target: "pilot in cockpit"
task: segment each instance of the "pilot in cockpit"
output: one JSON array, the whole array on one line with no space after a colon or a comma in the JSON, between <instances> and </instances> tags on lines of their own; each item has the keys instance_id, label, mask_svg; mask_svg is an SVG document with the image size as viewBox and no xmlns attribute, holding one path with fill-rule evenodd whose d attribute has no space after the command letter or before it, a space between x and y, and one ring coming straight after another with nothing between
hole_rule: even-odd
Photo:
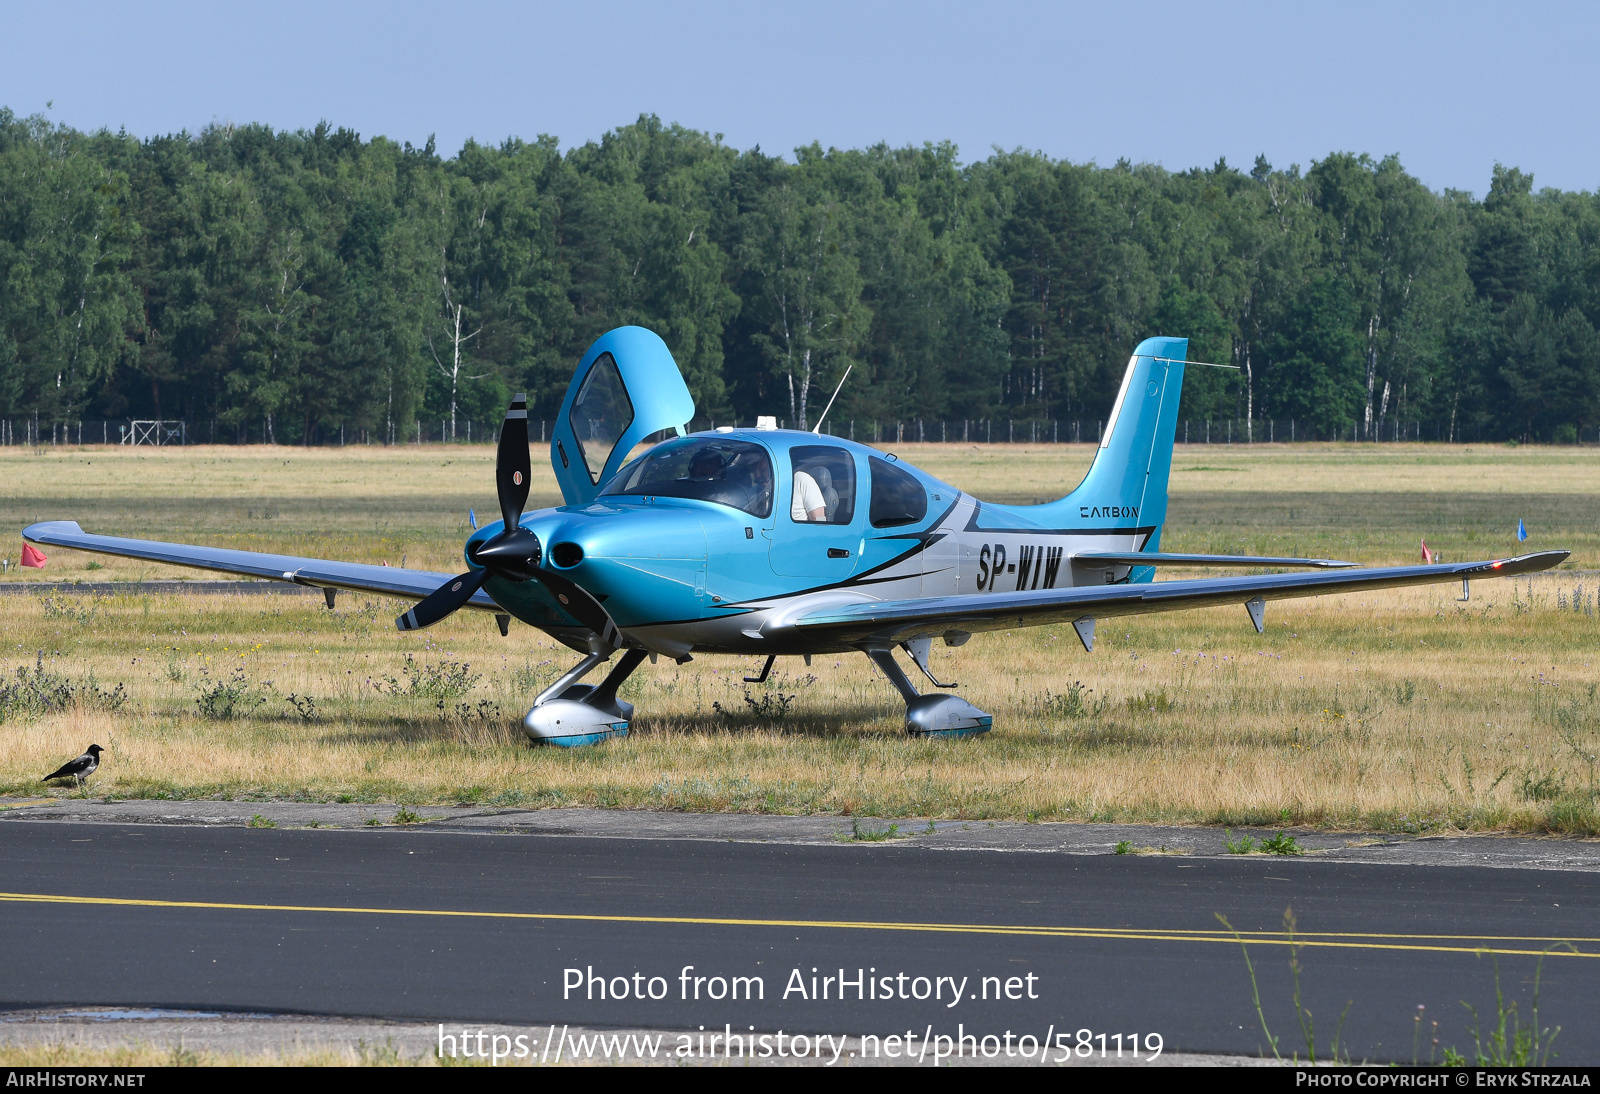
<instances>
[{"instance_id":1,"label":"pilot in cockpit","mask_svg":"<svg viewBox=\"0 0 1600 1094\"><path fill-rule=\"evenodd\" d=\"M760 513L770 513L773 490L773 480L770 462L764 458L753 461L748 471L751 494L750 511Z\"/></svg>"},{"instance_id":2,"label":"pilot in cockpit","mask_svg":"<svg viewBox=\"0 0 1600 1094\"><path fill-rule=\"evenodd\" d=\"M724 465L721 454L714 449L704 448L694 454L688 468L688 478L697 481L710 481L719 478Z\"/></svg>"}]
</instances>

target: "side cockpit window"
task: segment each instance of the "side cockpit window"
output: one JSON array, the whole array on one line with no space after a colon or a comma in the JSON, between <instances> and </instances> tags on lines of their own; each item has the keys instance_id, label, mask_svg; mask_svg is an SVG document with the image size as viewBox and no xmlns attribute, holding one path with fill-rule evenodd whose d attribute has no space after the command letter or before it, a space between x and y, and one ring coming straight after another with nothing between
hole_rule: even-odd
<instances>
[{"instance_id":1,"label":"side cockpit window","mask_svg":"<svg viewBox=\"0 0 1600 1094\"><path fill-rule=\"evenodd\" d=\"M913 476L883 459L871 456L869 463L871 482L869 517L872 526L879 528L918 523L926 517L928 505L927 494L920 482Z\"/></svg>"},{"instance_id":2,"label":"side cockpit window","mask_svg":"<svg viewBox=\"0 0 1600 1094\"><path fill-rule=\"evenodd\" d=\"M620 470L601 492L601 496L634 495L686 498L731 506L763 519L772 513L774 479L770 455L762 445L737 440L687 438L662 443Z\"/></svg>"},{"instance_id":3,"label":"side cockpit window","mask_svg":"<svg viewBox=\"0 0 1600 1094\"><path fill-rule=\"evenodd\" d=\"M575 399L569 415L569 423L577 439L582 457L591 480L597 484L604 468L618 442L634 418L634 410L612 354L604 353L596 360Z\"/></svg>"},{"instance_id":4,"label":"side cockpit window","mask_svg":"<svg viewBox=\"0 0 1600 1094\"><path fill-rule=\"evenodd\" d=\"M853 520L855 495L855 468L853 456L845 449L831 445L794 446L790 451L793 474L790 514L792 521L810 523L848 524Z\"/></svg>"}]
</instances>

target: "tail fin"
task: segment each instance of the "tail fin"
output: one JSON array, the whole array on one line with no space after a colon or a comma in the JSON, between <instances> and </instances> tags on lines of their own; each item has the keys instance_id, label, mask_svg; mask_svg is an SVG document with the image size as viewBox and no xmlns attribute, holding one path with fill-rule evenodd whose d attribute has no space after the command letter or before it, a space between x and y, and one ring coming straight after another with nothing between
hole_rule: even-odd
<instances>
[{"instance_id":1,"label":"tail fin","mask_svg":"<svg viewBox=\"0 0 1600 1094\"><path fill-rule=\"evenodd\" d=\"M1142 340L1131 357L1092 467L1078 487L1063 499L1034 509L1033 516L1060 526L1126 529L1153 529L1142 549L1157 551L1167 506L1168 482L1187 351L1187 339L1159 337Z\"/></svg>"}]
</instances>

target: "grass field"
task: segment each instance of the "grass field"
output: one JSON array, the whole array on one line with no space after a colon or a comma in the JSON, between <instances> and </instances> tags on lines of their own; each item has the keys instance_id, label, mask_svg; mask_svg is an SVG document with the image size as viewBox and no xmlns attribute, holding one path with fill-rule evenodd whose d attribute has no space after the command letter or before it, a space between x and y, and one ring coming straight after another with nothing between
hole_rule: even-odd
<instances>
[{"instance_id":1,"label":"grass field","mask_svg":"<svg viewBox=\"0 0 1600 1094\"><path fill-rule=\"evenodd\" d=\"M632 739L582 751L532 750L515 727L530 695L573 657L527 628L501 639L488 617L464 612L421 636L396 634L391 621L403 604L346 595L333 613L315 596L18 596L4 598L0 793L38 793L37 778L93 740L110 749L92 792L147 797L264 797L834 813L891 816L1291 824L1412 831L1462 829L1595 834L1600 711L1594 568L1600 559L1600 453L1588 449L1311 445L1178 447L1165 548L1297 552L1381 563L1416 559L1420 536L1453 560L1559 546L1575 550L1568 569L1527 582L1478 582L1464 605L1457 586L1270 604L1267 635L1256 636L1241 608L1136 618L1105 628L1088 656L1068 628L1035 628L937 651L939 668L996 719L996 731L975 742L916 742L900 734L901 702L860 656L782 665L765 686L743 685L755 662L719 657L642 668L622 693L640 707ZM489 447L391 449L0 450L0 518L13 529L35 519L73 518L98 531L451 570L458 566L468 507L494 512ZM1065 493L1093 457L1088 446L904 446L902 456L985 498L1026 501ZM22 571L27 580L99 580L204 575L54 549L48 569ZM535 503L555 499L547 468L536 466ZM1525 546L1511 535L1520 516L1531 531Z\"/></svg>"}]
</instances>

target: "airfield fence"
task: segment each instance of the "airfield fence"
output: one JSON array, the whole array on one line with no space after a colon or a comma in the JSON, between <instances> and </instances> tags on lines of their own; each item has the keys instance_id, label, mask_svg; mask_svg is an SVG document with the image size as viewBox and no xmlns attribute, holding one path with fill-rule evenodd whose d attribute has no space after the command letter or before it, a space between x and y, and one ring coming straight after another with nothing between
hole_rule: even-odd
<instances>
[{"instance_id":1,"label":"airfield fence","mask_svg":"<svg viewBox=\"0 0 1600 1094\"><path fill-rule=\"evenodd\" d=\"M122 445L277 444L315 447L398 444L493 444L498 440L499 420L484 422L458 418L453 427L447 420L414 420L408 429L315 425L308 437L273 436L259 423L240 426L182 420L80 420L47 422L36 419L0 419L0 446ZM1186 446L1329 441L1496 443L1506 439L1474 426L1441 422L1383 422L1368 430L1357 420L1330 426L1293 419L1197 419L1178 422L1175 441ZM1096 444L1103 437L1104 419L1063 420L1035 418L1018 419L912 420L842 420L825 422L823 434L876 444L960 443L967 444ZM695 418L689 425L694 432L722 427L755 428L755 419ZM1600 427L1570 429L1554 443L1600 445ZM530 440L548 444L554 422L550 420L529 420ZM780 417L780 429L794 424Z\"/></svg>"}]
</instances>

